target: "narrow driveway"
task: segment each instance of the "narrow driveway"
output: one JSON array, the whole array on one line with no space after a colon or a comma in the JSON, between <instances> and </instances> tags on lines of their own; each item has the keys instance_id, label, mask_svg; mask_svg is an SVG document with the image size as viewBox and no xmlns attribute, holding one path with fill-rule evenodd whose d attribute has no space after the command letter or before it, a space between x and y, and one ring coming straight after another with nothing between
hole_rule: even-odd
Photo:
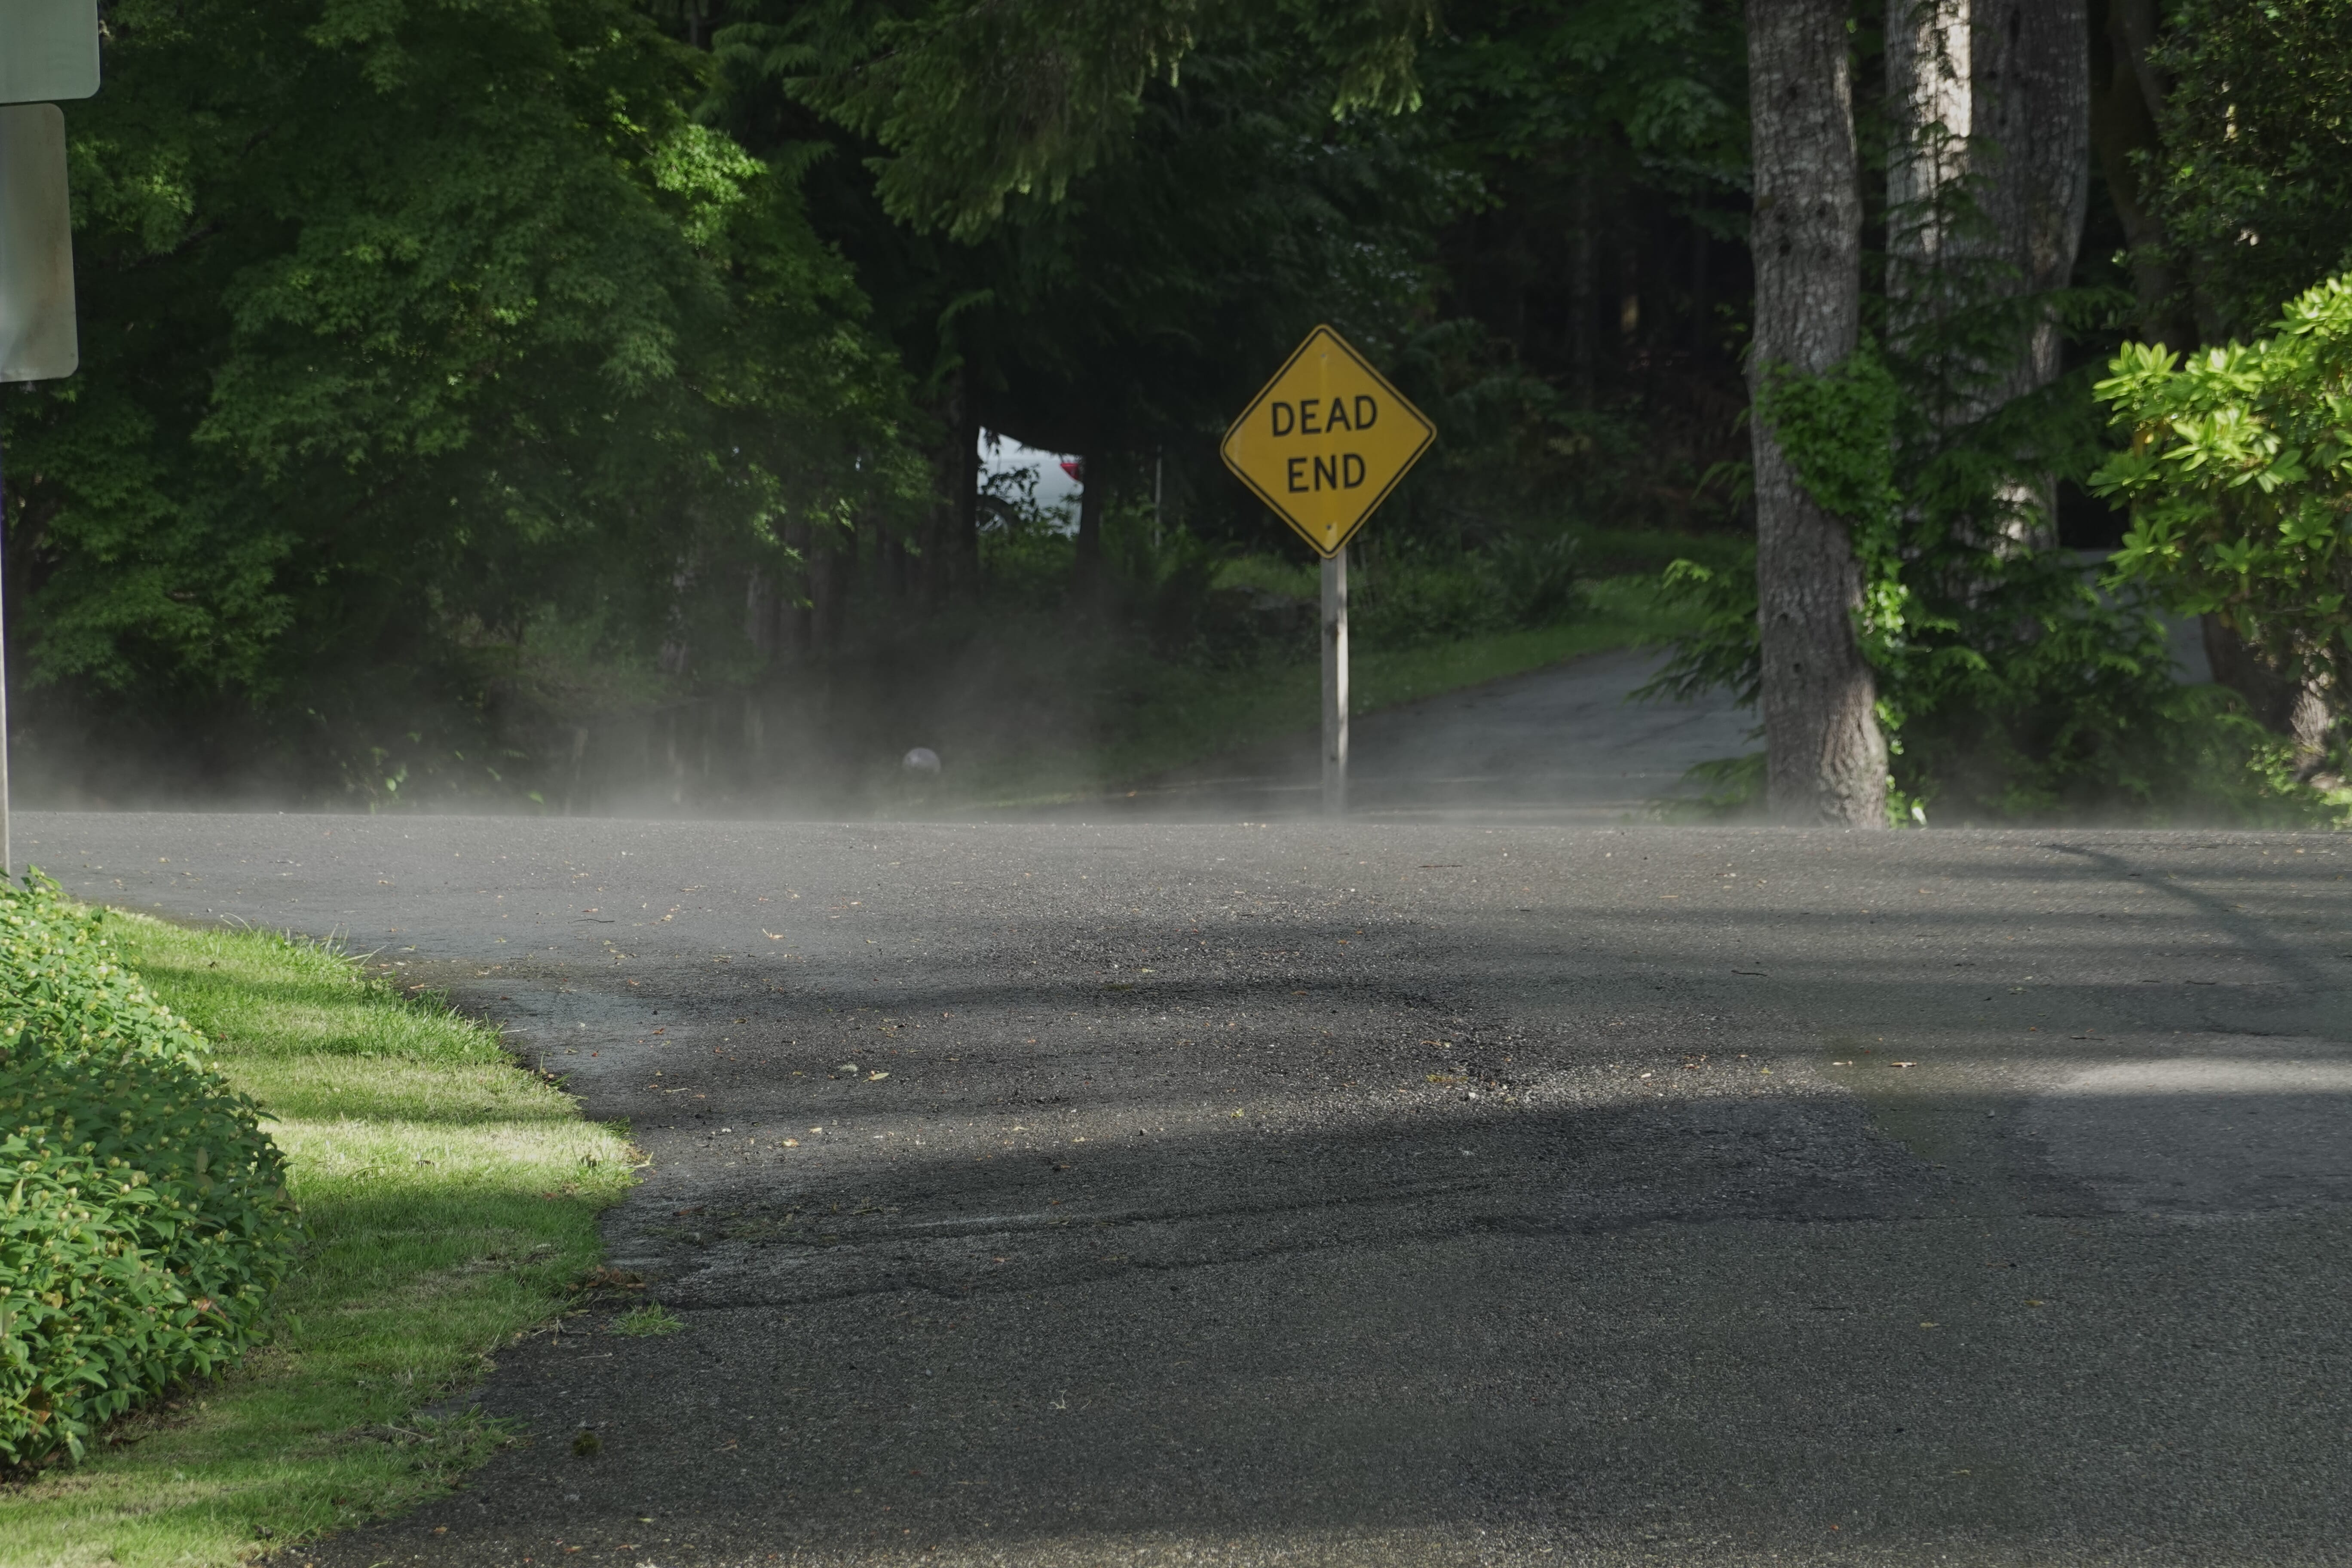
<instances>
[{"instance_id":1,"label":"narrow driveway","mask_svg":"<svg viewBox=\"0 0 2352 1568\"><path fill-rule=\"evenodd\" d=\"M1628 649L1598 654L1352 719L1349 806L1354 814L1389 821L1460 819L1608 826L1653 820L1660 802L1689 794L1684 776L1693 765L1756 751L1755 715L1716 692L1695 702L1633 699L1632 694L1655 676L1667 657L1657 650ZM1140 818L1192 821L1273 820L1320 813L1320 736L1304 730L1265 744L1176 771L1128 795L1057 809L1053 815L1068 819Z\"/></svg>"},{"instance_id":2,"label":"narrow driveway","mask_svg":"<svg viewBox=\"0 0 2352 1568\"><path fill-rule=\"evenodd\" d=\"M571 1074L592 1115L627 1117L653 1168L609 1225L613 1252L688 1324L668 1339L572 1332L506 1352L478 1399L530 1433L458 1494L300 1555L324 1568L381 1564L2343 1564L2352 1524L2352 844L2323 836L1775 832L1395 823L843 827L569 821L47 816L19 826L24 853L81 894L179 915L340 932L514 1027L529 1058Z\"/></svg>"}]
</instances>

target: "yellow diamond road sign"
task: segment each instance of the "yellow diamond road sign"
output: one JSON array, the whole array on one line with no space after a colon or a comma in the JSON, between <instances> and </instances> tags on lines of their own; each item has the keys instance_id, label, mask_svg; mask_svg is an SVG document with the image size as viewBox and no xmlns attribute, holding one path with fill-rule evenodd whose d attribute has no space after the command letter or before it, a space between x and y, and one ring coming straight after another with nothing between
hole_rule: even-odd
<instances>
[{"instance_id":1,"label":"yellow diamond road sign","mask_svg":"<svg viewBox=\"0 0 2352 1568\"><path fill-rule=\"evenodd\" d=\"M1435 432L1429 421L1329 327L1318 326L1228 431L1221 449L1227 466L1322 556L1335 555L1431 445Z\"/></svg>"}]
</instances>

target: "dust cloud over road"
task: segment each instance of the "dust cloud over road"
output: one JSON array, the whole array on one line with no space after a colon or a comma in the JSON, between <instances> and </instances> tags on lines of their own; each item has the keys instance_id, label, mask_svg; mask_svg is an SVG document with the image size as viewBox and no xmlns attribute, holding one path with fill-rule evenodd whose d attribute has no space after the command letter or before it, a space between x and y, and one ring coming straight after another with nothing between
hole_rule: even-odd
<instances>
[{"instance_id":1,"label":"dust cloud over road","mask_svg":"<svg viewBox=\"0 0 2352 1568\"><path fill-rule=\"evenodd\" d=\"M81 895L174 915L338 933L510 1028L521 1056L568 1074L592 1115L627 1118L652 1167L608 1226L613 1253L688 1325L661 1340L573 1331L514 1346L474 1398L530 1433L457 1494L301 1556L319 1564L730 1563L2340 1563L2352 1495L2341 1444L2352 1377L2351 845L2320 835L1940 832L1882 835L1389 822L836 826L457 819L41 816L19 827L24 854Z\"/></svg>"}]
</instances>

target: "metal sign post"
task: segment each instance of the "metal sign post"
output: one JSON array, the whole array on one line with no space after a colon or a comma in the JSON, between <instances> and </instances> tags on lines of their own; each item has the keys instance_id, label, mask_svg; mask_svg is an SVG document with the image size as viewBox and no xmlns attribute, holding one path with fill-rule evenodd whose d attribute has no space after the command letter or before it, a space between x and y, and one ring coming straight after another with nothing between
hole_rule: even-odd
<instances>
[{"instance_id":1,"label":"metal sign post","mask_svg":"<svg viewBox=\"0 0 2352 1568\"><path fill-rule=\"evenodd\" d=\"M1334 816L1346 811L1349 739L1349 671L1347 543L1434 440L1434 426L1329 327L1317 327L1230 428L1220 449L1228 467L1321 556L1322 767L1324 808Z\"/></svg>"},{"instance_id":2,"label":"metal sign post","mask_svg":"<svg viewBox=\"0 0 2352 1568\"><path fill-rule=\"evenodd\" d=\"M53 100L89 98L100 86L100 55L97 0L0 0L0 384L58 378L73 374L79 363L63 116ZM10 837L4 609L0 611L0 879L15 869ZM5 477L0 477L0 562L5 560L6 521Z\"/></svg>"},{"instance_id":3,"label":"metal sign post","mask_svg":"<svg viewBox=\"0 0 2352 1568\"><path fill-rule=\"evenodd\" d=\"M1320 568L1322 730L1322 799L1327 815L1343 816L1347 808L1347 778L1349 739L1349 653L1347 563L1345 545L1322 560Z\"/></svg>"},{"instance_id":4,"label":"metal sign post","mask_svg":"<svg viewBox=\"0 0 2352 1568\"><path fill-rule=\"evenodd\" d=\"M6 692L5 603L5 584L0 580L0 883L5 883L14 867L10 837L9 769ZM5 559L6 502L5 472L0 472L0 561ZM5 579L5 572L0 570L0 579Z\"/></svg>"}]
</instances>

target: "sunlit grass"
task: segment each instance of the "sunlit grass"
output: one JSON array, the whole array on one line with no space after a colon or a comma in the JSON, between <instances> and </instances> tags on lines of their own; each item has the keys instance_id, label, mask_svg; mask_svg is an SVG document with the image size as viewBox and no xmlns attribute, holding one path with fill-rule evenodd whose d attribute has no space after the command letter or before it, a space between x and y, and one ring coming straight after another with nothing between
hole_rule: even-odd
<instances>
[{"instance_id":1,"label":"sunlit grass","mask_svg":"<svg viewBox=\"0 0 2352 1568\"><path fill-rule=\"evenodd\" d=\"M0 1566L229 1564L274 1544L373 1516L446 1487L504 1436L480 1419L418 1420L414 1412L479 1375L493 1350L562 1308L568 1286L600 1257L594 1215L629 1184L628 1149L619 1130L582 1121L571 1098L514 1066L488 1028L366 979L342 956L263 932L193 931L128 915L113 925L128 959L163 999L216 1040L224 1070L274 1115L268 1128L287 1152L310 1239L300 1268L279 1294L273 1338L234 1369L110 1430L85 1464L0 1489Z\"/></svg>"}]
</instances>

